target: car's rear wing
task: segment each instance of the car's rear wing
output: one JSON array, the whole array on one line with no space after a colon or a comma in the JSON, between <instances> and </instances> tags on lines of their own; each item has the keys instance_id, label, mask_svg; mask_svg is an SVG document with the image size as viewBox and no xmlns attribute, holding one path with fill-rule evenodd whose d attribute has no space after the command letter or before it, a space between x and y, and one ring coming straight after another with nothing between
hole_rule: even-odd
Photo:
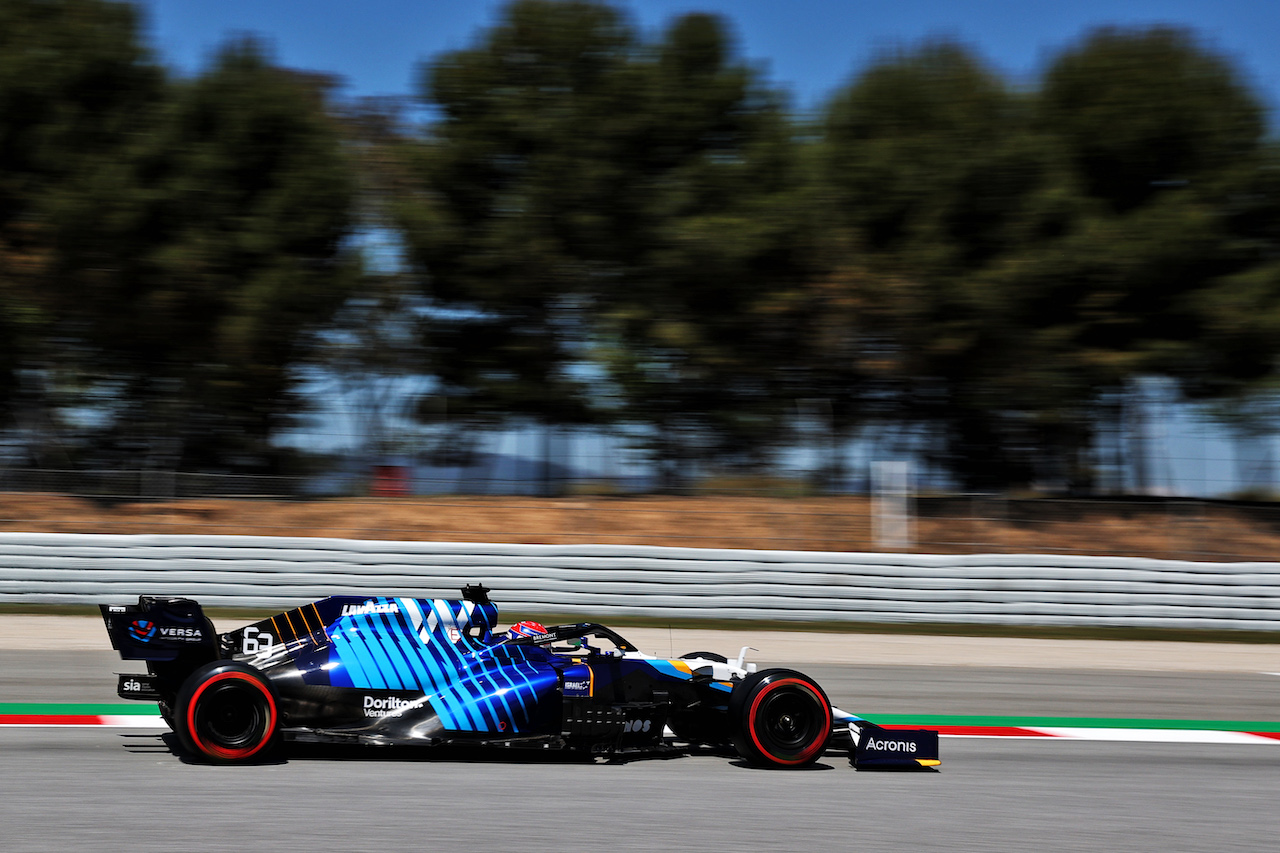
<instances>
[{"instance_id":1,"label":"car's rear wing","mask_svg":"<svg viewBox=\"0 0 1280 853\"><path fill-rule=\"evenodd\" d=\"M197 602L184 598L140 596L137 605L99 605L112 645L124 659L163 662L186 658L202 658L213 659L217 657L218 639L213 624L205 615Z\"/></svg>"}]
</instances>

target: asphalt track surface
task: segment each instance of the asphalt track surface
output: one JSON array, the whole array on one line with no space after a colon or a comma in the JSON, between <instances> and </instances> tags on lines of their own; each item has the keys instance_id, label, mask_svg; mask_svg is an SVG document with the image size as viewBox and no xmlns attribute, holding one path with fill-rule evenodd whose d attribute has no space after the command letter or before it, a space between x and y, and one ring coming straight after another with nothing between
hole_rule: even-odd
<instances>
[{"instance_id":1,"label":"asphalt track surface","mask_svg":"<svg viewBox=\"0 0 1280 853\"><path fill-rule=\"evenodd\" d=\"M558 761L431 761L307 756L268 766L224 768L183 764L154 735L106 729L57 731L46 728L0 732L6 791L0 804L4 850L199 851L288 850L577 850L1138 851L1272 851L1280 825L1275 806L1280 783L1275 754L1265 748L1046 741L946 740L943 772L902 774L854 772L834 755L808 771L779 772L750 769L718 755L588 766Z\"/></svg>"},{"instance_id":2,"label":"asphalt track surface","mask_svg":"<svg viewBox=\"0 0 1280 853\"><path fill-rule=\"evenodd\" d=\"M294 749L273 765L216 768L188 762L171 750L171 738L151 729L0 728L0 851L207 851L271 849L390 850L612 850L1103 851L1273 851L1280 848L1280 746L1120 743L1055 740L944 739L941 773L854 772L842 755L831 753L811 770L785 772L750 769L731 757L708 754L613 763L497 753L476 757L376 750ZM1016 668L828 665L806 666L842 708L859 713L982 714L1262 720L1280 719L1280 677L1260 673L1126 672ZM0 702L112 702L115 672L133 668L108 651L0 651Z\"/></svg>"}]
</instances>

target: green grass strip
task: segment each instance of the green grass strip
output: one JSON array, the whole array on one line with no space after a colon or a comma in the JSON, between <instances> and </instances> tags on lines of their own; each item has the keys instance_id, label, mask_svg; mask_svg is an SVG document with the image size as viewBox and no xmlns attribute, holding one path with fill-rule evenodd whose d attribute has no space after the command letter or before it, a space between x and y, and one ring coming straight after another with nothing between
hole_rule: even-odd
<instances>
[{"instance_id":1,"label":"green grass strip","mask_svg":"<svg viewBox=\"0 0 1280 853\"><path fill-rule=\"evenodd\" d=\"M106 715L129 715L156 716L159 712L154 702L131 703L0 703L0 716L15 715L74 716Z\"/></svg>"},{"instance_id":2,"label":"green grass strip","mask_svg":"<svg viewBox=\"0 0 1280 853\"><path fill-rule=\"evenodd\" d=\"M943 726L1048 728L1096 728L1198 730L1256 732L1280 732L1280 721L1192 720L1099 718L960 715L872 714L866 717L875 724L932 727Z\"/></svg>"}]
</instances>

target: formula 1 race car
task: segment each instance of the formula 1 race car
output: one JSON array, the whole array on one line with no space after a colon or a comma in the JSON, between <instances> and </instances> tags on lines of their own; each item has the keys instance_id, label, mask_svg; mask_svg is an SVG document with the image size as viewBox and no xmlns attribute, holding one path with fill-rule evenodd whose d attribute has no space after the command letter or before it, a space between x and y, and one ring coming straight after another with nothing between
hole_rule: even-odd
<instances>
[{"instance_id":1,"label":"formula 1 race car","mask_svg":"<svg viewBox=\"0 0 1280 853\"><path fill-rule=\"evenodd\" d=\"M545 627L523 622L506 632L496 632L498 610L483 586L466 586L461 600L396 597L330 597L284 612L232 632L218 634L198 603L188 599L141 596L137 605L100 605L111 641L124 659L147 661L148 674L120 674L117 692L122 698L158 702L161 713L187 750L217 764L260 761L280 740L388 745L478 745L570 750L609 756L688 749L698 745L733 750L754 765L797 768L814 763L831 746L845 746L855 767L931 768L939 763L936 731L881 728L832 706L822 688L805 674L785 669L756 670L742 651L735 661L704 651L669 660L645 655L614 631L593 622Z\"/></svg>"}]
</instances>

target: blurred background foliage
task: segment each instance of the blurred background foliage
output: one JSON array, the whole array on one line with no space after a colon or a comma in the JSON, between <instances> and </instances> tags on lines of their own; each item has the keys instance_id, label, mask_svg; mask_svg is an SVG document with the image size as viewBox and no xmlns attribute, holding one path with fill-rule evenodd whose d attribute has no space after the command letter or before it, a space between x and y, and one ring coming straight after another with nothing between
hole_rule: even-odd
<instances>
[{"instance_id":1,"label":"blurred background foliage","mask_svg":"<svg viewBox=\"0 0 1280 853\"><path fill-rule=\"evenodd\" d=\"M691 470L766 473L781 452L803 441L823 446L828 484L847 477L844 447L869 431L913 436L913 450L969 489L1017 489L1040 483L1087 493L1096 486L1098 432L1132 420L1143 377L1165 377L1185 399L1213 402L1226 421L1272 391L1280 342L1280 157L1259 98L1232 63L1181 29L1095 30L1049 61L1033 85L1013 85L962 44L940 41L887 53L848 82L819 115L794 115L787 97L736 51L730 21L689 13L647 39L613 6L592 2L517 0L467 48L429 59L420 70L421 122L404 103L341 101L327 76L284 69L253 39L230 41L196 77L175 78L142 43L135 7L105 0L0 0L0 423L12 461L34 467L117 466L212 472L281 472L296 462L276 439L311 406L302 377L336 376L349 395L413 396L405 418L449 425L464 452L470 435L522 425L619 431L644 453L665 487L686 486ZM373 234L395 247L394 259L371 259L360 238Z\"/></svg>"}]
</instances>

